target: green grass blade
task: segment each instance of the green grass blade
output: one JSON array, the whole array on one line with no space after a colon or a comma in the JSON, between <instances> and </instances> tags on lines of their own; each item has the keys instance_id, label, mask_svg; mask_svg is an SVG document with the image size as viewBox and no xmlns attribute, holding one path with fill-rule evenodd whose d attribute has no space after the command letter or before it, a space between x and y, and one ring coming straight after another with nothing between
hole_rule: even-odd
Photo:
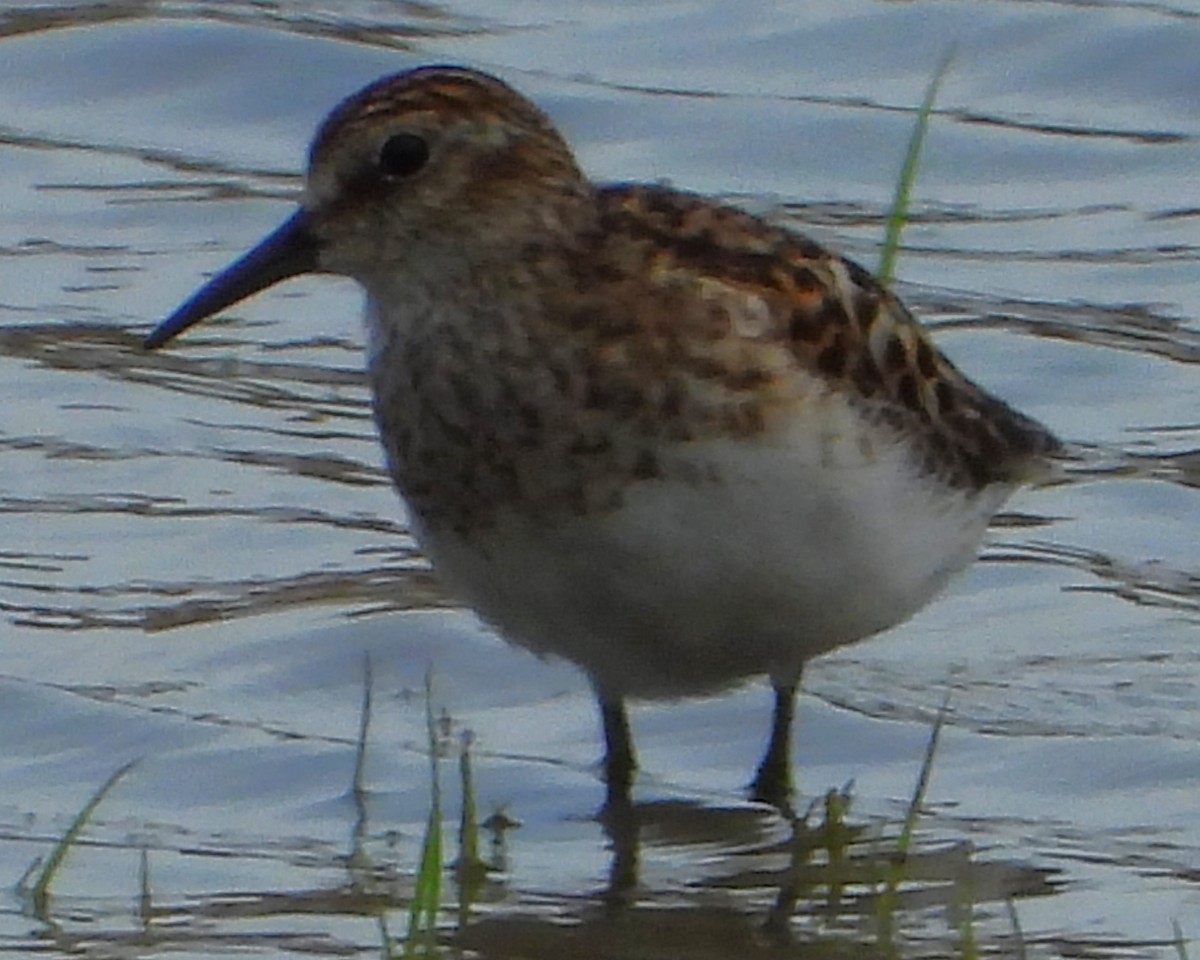
<instances>
[{"instance_id":1,"label":"green grass blade","mask_svg":"<svg viewBox=\"0 0 1200 960\"><path fill-rule=\"evenodd\" d=\"M954 51L952 47L941 61L927 87L923 101L918 110L915 124L896 186L886 224L884 241L876 274L881 285L888 288L891 284L900 247L901 234L907 221L911 191L916 178L924 142L937 92L952 60Z\"/></svg>"},{"instance_id":2,"label":"green grass blade","mask_svg":"<svg viewBox=\"0 0 1200 960\"><path fill-rule=\"evenodd\" d=\"M434 715L432 688L432 669L425 677L427 737L431 768L431 802L413 894L409 909L404 955L406 959L433 955L436 949L437 923L441 897L442 851L442 824L439 767L440 754L437 722Z\"/></svg>"},{"instance_id":3,"label":"green grass blade","mask_svg":"<svg viewBox=\"0 0 1200 960\"><path fill-rule=\"evenodd\" d=\"M920 809L924 802L932 772L934 758L942 729L948 715L951 693L947 691L935 719L918 777L914 792L909 804L900 838L897 843L897 852L902 858L908 854Z\"/></svg>"},{"instance_id":4,"label":"green grass blade","mask_svg":"<svg viewBox=\"0 0 1200 960\"><path fill-rule=\"evenodd\" d=\"M876 914L880 930L880 939L884 945L891 947L894 933L894 918L898 903L898 887L905 877L908 856L917 821L929 784L940 734L949 711L950 695L948 690L935 719L914 790L887 874L883 890L876 905Z\"/></svg>"},{"instance_id":5,"label":"green grass blade","mask_svg":"<svg viewBox=\"0 0 1200 960\"><path fill-rule=\"evenodd\" d=\"M440 906L442 853L441 820L439 805L434 803L429 815L412 899L409 910L408 932L405 944L405 958L411 958L432 954L436 946L437 918Z\"/></svg>"},{"instance_id":6,"label":"green grass blade","mask_svg":"<svg viewBox=\"0 0 1200 960\"><path fill-rule=\"evenodd\" d=\"M139 761L134 760L120 767L96 790L78 813L43 865L30 889L30 896L34 915L41 920L48 920L48 904L51 886L68 852L75 843L96 809L110 791Z\"/></svg>"},{"instance_id":7,"label":"green grass blade","mask_svg":"<svg viewBox=\"0 0 1200 960\"><path fill-rule=\"evenodd\" d=\"M851 804L850 783L840 790L831 789L826 793L825 802L824 839L828 860L828 909L831 916L836 916L841 907L845 887L850 845L855 833L847 824L846 820Z\"/></svg>"},{"instance_id":8,"label":"green grass blade","mask_svg":"<svg viewBox=\"0 0 1200 960\"><path fill-rule=\"evenodd\" d=\"M978 940L975 929L976 900L969 853L962 878L956 878L954 886L958 909L962 915L958 925L959 942L958 947L958 960L979 960L980 954Z\"/></svg>"}]
</instances>

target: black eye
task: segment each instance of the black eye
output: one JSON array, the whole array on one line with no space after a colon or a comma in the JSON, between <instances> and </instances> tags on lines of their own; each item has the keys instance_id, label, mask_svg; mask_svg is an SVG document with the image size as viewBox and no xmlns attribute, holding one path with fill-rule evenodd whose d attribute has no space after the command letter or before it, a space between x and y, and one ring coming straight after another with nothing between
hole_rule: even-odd
<instances>
[{"instance_id":1,"label":"black eye","mask_svg":"<svg viewBox=\"0 0 1200 960\"><path fill-rule=\"evenodd\" d=\"M411 176L424 167L430 157L430 150L427 141L419 135L408 133L401 133L392 136L383 144L379 156L379 169L386 177L401 178Z\"/></svg>"}]
</instances>

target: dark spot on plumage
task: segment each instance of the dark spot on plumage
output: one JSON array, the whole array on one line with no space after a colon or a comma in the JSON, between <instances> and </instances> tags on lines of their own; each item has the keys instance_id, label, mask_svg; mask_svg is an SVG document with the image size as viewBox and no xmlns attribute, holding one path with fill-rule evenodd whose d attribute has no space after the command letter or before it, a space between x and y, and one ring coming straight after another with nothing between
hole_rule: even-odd
<instances>
[{"instance_id":1,"label":"dark spot on plumage","mask_svg":"<svg viewBox=\"0 0 1200 960\"><path fill-rule=\"evenodd\" d=\"M636 334L639 328L636 312L612 309L594 308L586 311L586 328L601 342L626 339Z\"/></svg>"},{"instance_id":2,"label":"dark spot on plumage","mask_svg":"<svg viewBox=\"0 0 1200 960\"><path fill-rule=\"evenodd\" d=\"M938 372L936 357L933 348L924 338L917 340L916 356L918 368L923 377L933 379Z\"/></svg>"},{"instance_id":3,"label":"dark spot on plumage","mask_svg":"<svg viewBox=\"0 0 1200 960\"><path fill-rule=\"evenodd\" d=\"M974 430L974 426L978 413L969 407L960 407L955 411L948 413L943 419L944 426L955 436L962 438L970 437Z\"/></svg>"},{"instance_id":4,"label":"dark spot on plumage","mask_svg":"<svg viewBox=\"0 0 1200 960\"><path fill-rule=\"evenodd\" d=\"M1006 445L986 421L980 420L975 423L975 444L981 458L985 463L994 465L1002 463L1005 459Z\"/></svg>"},{"instance_id":5,"label":"dark spot on plumage","mask_svg":"<svg viewBox=\"0 0 1200 960\"><path fill-rule=\"evenodd\" d=\"M540 432L543 425L543 420L542 415L538 408L530 404L524 403L518 405L517 410L517 414L522 426L526 431L533 432Z\"/></svg>"},{"instance_id":6,"label":"dark spot on plumage","mask_svg":"<svg viewBox=\"0 0 1200 960\"><path fill-rule=\"evenodd\" d=\"M648 212L661 218L669 228L676 230L681 227L686 213L684 205L678 202L676 197L671 191L663 189L655 189L651 187L636 187L629 190L630 199L640 199L642 207Z\"/></svg>"},{"instance_id":7,"label":"dark spot on plumage","mask_svg":"<svg viewBox=\"0 0 1200 960\"><path fill-rule=\"evenodd\" d=\"M880 375L872 357L867 351L861 351L859 357L852 374L852 378L857 388L862 395L868 397L873 396L881 386Z\"/></svg>"},{"instance_id":8,"label":"dark spot on plumage","mask_svg":"<svg viewBox=\"0 0 1200 960\"><path fill-rule=\"evenodd\" d=\"M617 382L592 380L585 391L584 406L589 409L605 410L623 419L634 416L643 406L643 393L632 386Z\"/></svg>"},{"instance_id":9,"label":"dark spot on plumage","mask_svg":"<svg viewBox=\"0 0 1200 960\"><path fill-rule=\"evenodd\" d=\"M507 409L514 409L521 404L520 394L511 379L505 378L498 381L496 385L500 405ZM526 367L514 357L512 361L514 370L519 369L523 371Z\"/></svg>"},{"instance_id":10,"label":"dark spot on plumage","mask_svg":"<svg viewBox=\"0 0 1200 960\"><path fill-rule=\"evenodd\" d=\"M810 267L803 265L796 265L792 271L792 280L798 293L808 293L817 292L823 290L823 284L816 274Z\"/></svg>"},{"instance_id":11,"label":"dark spot on plumage","mask_svg":"<svg viewBox=\"0 0 1200 960\"><path fill-rule=\"evenodd\" d=\"M813 239L803 234L791 232L786 234L788 244L797 249L802 256L811 260L821 260L829 258L829 252Z\"/></svg>"},{"instance_id":12,"label":"dark spot on plumage","mask_svg":"<svg viewBox=\"0 0 1200 960\"><path fill-rule=\"evenodd\" d=\"M870 272L853 260L841 258L842 263L846 269L848 276L855 285L865 291L875 292L880 289L878 281Z\"/></svg>"},{"instance_id":13,"label":"dark spot on plumage","mask_svg":"<svg viewBox=\"0 0 1200 960\"><path fill-rule=\"evenodd\" d=\"M746 402L726 407L722 414L722 431L734 437L749 437L762 432L765 428L765 422L762 408L754 402Z\"/></svg>"},{"instance_id":14,"label":"dark spot on plumage","mask_svg":"<svg viewBox=\"0 0 1200 960\"><path fill-rule=\"evenodd\" d=\"M695 236L661 235L655 238L656 242L665 246L687 266L704 274L756 285L769 281L771 268L775 262L773 255L733 249L722 245L714 239L710 231L705 231Z\"/></svg>"},{"instance_id":15,"label":"dark spot on plumage","mask_svg":"<svg viewBox=\"0 0 1200 960\"><path fill-rule=\"evenodd\" d=\"M1061 449L1061 443L1037 424L1021 414L1011 409L1006 403L996 400L997 414L994 419L995 428L1005 442L1014 450L1025 455L1037 453L1049 453Z\"/></svg>"},{"instance_id":16,"label":"dark spot on plumage","mask_svg":"<svg viewBox=\"0 0 1200 960\"><path fill-rule=\"evenodd\" d=\"M696 438L696 433L688 423L682 419L678 419L670 423L664 431L658 431L668 440L681 443L690 442Z\"/></svg>"},{"instance_id":17,"label":"dark spot on plumage","mask_svg":"<svg viewBox=\"0 0 1200 960\"><path fill-rule=\"evenodd\" d=\"M650 449L641 449L633 466L634 477L640 480L658 479L661 475L661 469L657 457Z\"/></svg>"},{"instance_id":18,"label":"dark spot on plumage","mask_svg":"<svg viewBox=\"0 0 1200 960\"><path fill-rule=\"evenodd\" d=\"M548 367L556 392L562 396L568 396L571 392L572 379L568 370L557 365L551 365Z\"/></svg>"},{"instance_id":19,"label":"dark spot on plumage","mask_svg":"<svg viewBox=\"0 0 1200 960\"><path fill-rule=\"evenodd\" d=\"M823 325L812 311L802 307L794 310L791 315L789 327L789 335L791 339L800 343L812 343L820 340L824 330Z\"/></svg>"},{"instance_id":20,"label":"dark spot on plumage","mask_svg":"<svg viewBox=\"0 0 1200 960\"><path fill-rule=\"evenodd\" d=\"M866 334L878 313L880 308L880 298L873 289L860 289L856 290L853 302L854 306L855 319L859 330Z\"/></svg>"},{"instance_id":21,"label":"dark spot on plumage","mask_svg":"<svg viewBox=\"0 0 1200 960\"><path fill-rule=\"evenodd\" d=\"M911 425L906 413L888 402L884 402L876 408L876 415L881 421L897 432L906 432Z\"/></svg>"},{"instance_id":22,"label":"dark spot on plumage","mask_svg":"<svg viewBox=\"0 0 1200 960\"><path fill-rule=\"evenodd\" d=\"M848 325L848 319L843 306L839 300L831 296L825 296L822 300L819 308L815 311L802 307L793 311L791 318L789 329L792 338L802 343L814 343L823 339L829 328L841 329Z\"/></svg>"},{"instance_id":23,"label":"dark spot on plumage","mask_svg":"<svg viewBox=\"0 0 1200 960\"><path fill-rule=\"evenodd\" d=\"M906 371L908 367L908 354L902 339L894 334L888 341L884 353L884 367L890 373L898 373Z\"/></svg>"},{"instance_id":24,"label":"dark spot on plumage","mask_svg":"<svg viewBox=\"0 0 1200 960\"><path fill-rule=\"evenodd\" d=\"M563 323L566 328L571 331L582 331L594 328L598 325L599 311L597 307L592 305L578 307L569 311L564 311Z\"/></svg>"},{"instance_id":25,"label":"dark spot on plumage","mask_svg":"<svg viewBox=\"0 0 1200 960\"><path fill-rule=\"evenodd\" d=\"M604 260L598 260L594 257L589 257L583 265L583 270L576 272L582 279L581 287L594 284L600 286L622 282L627 279L627 274L615 263Z\"/></svg>"},{"instance_id":26,"label":"dark spot on plumage","mask_svg":"<svg viewBox=\"0 0 1200 960\"><path fill-rule=\"evenodd\" d=\"M753 391L766 385L772 379L767 372L759 368L750 367L739 370L731 371L724 376L723 381L724 385L733 391Z\"/></svg>"},{"instance_id":27,"label":"dark spot on plumage","mask_svg":"<svg viewBox=\"0 0 1200 960\"><path fill-rule=\"evenodd\" d=\"M615 187L603 192L622 201L615 209L606 209L601 226L645 242L657 252L660 267L671 267L673 261L698 273L752 284L776 286L771 272L778 264L777 251L763 251L761 242L753 249L731 245L722 234L723 227L733 231L758 223L734 211L715 208L697 199L691 199L669 190L651 187ZM767 228L761 228L769 238L774 234Z\"/></svg>"},{"instance_id":28,"label":"dark spot on plumage","mask_svg":"<svg viewBox=\"0 0 1200 960\"><path fill-rule=\"evenodd\" d=\"M707 356L700 355L685 358L688 371L701 380L723 380L727 376L725 365L718 360Z\"/></svg>"},{"instance_id":29,"label":"dark spot on plumage","mask_svg":"<svg viewBox=\"0 0 1200 960\"><path fill-rule=\"evenodd\" d=\"M822 301L817 320L825 327L831 327L840 330L849 326L850 322L843 304L840 299L828 294Z\"/></svg>"},{"instance_id":30,"label":"dark spot on plumage","mask_svg":"<svg viewBox=\"0 0 1200 960\"><path fill-rule=\"evenodd\" d=\"M708 304L703 316L703 324L697 320L690 328L697 340L704 340L708 342L715 342L726 338L731 334L732 321L729 305L718 302Z\"/></svg>"},{"instance_id":31,"label":"dark spot on plumage","mask_svg":"<svg viewBox=\"0 0 1200 960\"><path fill-rule=\"evenodd\" d=\"M938 405L939 413L944 416L955 411L957 403L956 389L947 381L943 380L936 380L935 394Z\"/></svg>"},{"instance_id":32,"label":"dark spot on plumage","mask_svg":"<svg viewBox=\"0 0 1200 960\"><path fill-rule=\"evenodd\" d=\"M914 412L924 412L917 380L911 373L904 373L897 382L897 394L902 404Z\"/></svg>"},{"instance_id":33,"label":"dark spot on plumage","mask_svg":"<svg viewBox=\"0 0 1200 960\"><path fill-rule=\"evenodd\" d=\"M678 418L682 413L685 395L685 387L675 379L667 383L664 388L660 405L660 413L663 418L668 420Z\"/></svg>"},{"instance_id":34,"label":"dark spot on plumage","mask_svg":"<svg viewBox=\"0 0 1200 960\"><path fill-rule=\"evenodd\" d=\"M593 456L609 452L613 448L612 440L606 435L601 434L592 436L580 435L574 438L568 448L568 453L574 456Z\"/></svg>"},{"instance_id":35,"label":"dark spot on plumage","mask_svg":"<svg viewBox=\"0 0 1200 960\"><path fill-rule=\"evenodd\" d=\"M984 457L974 450L963 449L961 458L963 467L967 475L970 486L981 489L989 484L993 479L992 470Z\"/></svg>"},{"instance_id":36,"label":"dark spot on plumage","mask_svg":"<svg viewBox=\"0 0 1200 960\"><path fill-rule=\"evenodd\" d=\"M841 377L845 370L847 359L847 352L842 332L837 331L829 344L822 349L817 357L817 367L823 373L831 377Z\"/></svg>"},{"instance_id":37,"label":"dark spot on plumage","mask_svg":"<svg viewBox=\"0 0 1200 960\"><path fill-rule=\"evenodd\" d=\"M529 176L529 171L537 169L540 156L536 147L514 145L505 151L484 153L476 156L471 164L471 175L468 181L467 192L476 192L485 197L489 191L494 191L498 185L507 182L520 182Z\"/></svg>"}]
</instances>

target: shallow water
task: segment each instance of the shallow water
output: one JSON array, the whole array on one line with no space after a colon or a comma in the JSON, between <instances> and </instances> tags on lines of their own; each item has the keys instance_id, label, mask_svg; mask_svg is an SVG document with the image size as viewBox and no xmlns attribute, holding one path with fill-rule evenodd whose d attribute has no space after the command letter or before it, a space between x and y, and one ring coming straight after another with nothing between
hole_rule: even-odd
<instances>
[{"instance_id":1,"label":"shallow water","mask_svg":"<svg viewBox=\"0 0 1200 960\"><path fill-rule=\"evenodd\" d=\"M481 818L498 809L515 820L473 914L446 938L484 956L712 956L854 950L879 938L860 884L833 908L824 888L791 891L803 842L739 794L765 730L769 697L760 687L715 700L639 708L634 718L642 756L640 886L614 910L610 840L589 816L599 800L597 726L586 686L568 666L542 663L502 644L441 592L405 530L405 513L382 472L362 381L358 291L349 282L309 278L278 287L151 356L138 338L197 284L286 216L311 128L338 98L377 75L428 61L466 62L502 74L553 114L596 179L657 179L729 197L874 264L891 188L925 83L946 49L956 47L920 172L899 287L964 370L1080 447L1082 457L1063 483L1016 497L974 567L940 602L888 636L814 663L800 704L797 754L806 800L853 781L851 823L865 827L864 852L893 843L941 702L953 690L896 938L906 956L953 953L966 901L985 950L1014 952L1014 923L1032 956L1174 956L1172 920L1197 933L1200 638L1200 284L1198 12L1178 3L832 1L801 4L419 3L286 3L4 4L0 15L0 371L7 397L0 414L0 614L0 886L0 950L16 953L348 954L379 949L378 911L399 934L429 800L422 683L429 666L453 734L470 730ZM135 757L141 762L109 795L55 883L50 923L36 922L14 884L112 771ZM365 806L352 791L365 653L375 675ZM151 920L138 918L140 851L147 851ZM454 763L443 764L448 818L459 810ZM774 915L797 945L782 948L759 928Z\"/></svg>"}]
</instances>

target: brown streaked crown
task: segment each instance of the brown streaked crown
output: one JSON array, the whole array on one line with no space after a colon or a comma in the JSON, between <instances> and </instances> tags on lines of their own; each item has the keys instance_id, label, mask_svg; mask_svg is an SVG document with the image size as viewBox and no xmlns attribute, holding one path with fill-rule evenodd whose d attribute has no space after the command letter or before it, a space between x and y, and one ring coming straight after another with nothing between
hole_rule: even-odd
<instances>
[{"instance_id":1,"label":"brown streaked crown","mask_svg":"<svg viewBox=\"0 0 1200 960\"><path fill-rule=\"evenodd\" d=\"M450 66L428 66L381 79L339 104L319 127L309 152L310 189L328 195L331 189L310 182L332 168L339 168L343 189L356 174L354 161L347 159L347 152L360 151L359 164L365 168L373 159L382 137L407 131L428 138L435 161L446 167L453 158L446 154L467 148L474 154L471 172L481 184L536 179L583 183L583 177L568 146L545 113L497 78L472 70Z\"/></svg>"},{"instance_id":2,"label":"brown streaked crown","mask_svg":"<svg viewBox=\"0 0 1200 960\"><path fill-rule=\"evenodd\" d=\"M431 65L382 78L342 102L328 115L316 131L309 156L316 159L334 142L354 135L355 128L408 115L435 114L448 124L457 120L494 125L502 122L513 128L522 128L562 143L559 133L542 111L499 79L477 71L455 66Z\"/></svg>"}]
</instances>

